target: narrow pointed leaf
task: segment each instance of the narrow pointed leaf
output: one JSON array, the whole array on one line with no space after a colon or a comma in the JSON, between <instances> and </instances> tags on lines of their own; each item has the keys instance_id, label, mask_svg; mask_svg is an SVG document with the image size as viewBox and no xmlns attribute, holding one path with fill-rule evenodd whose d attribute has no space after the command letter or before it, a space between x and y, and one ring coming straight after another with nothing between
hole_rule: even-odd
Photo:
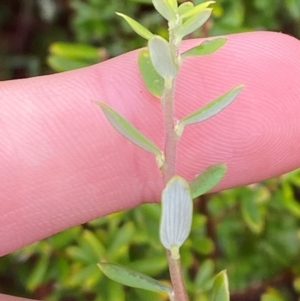
<instances>
[{"instance_id":1,"label":"narrow pointed leaf","mask_svg":"<svg viewBox=\"0 0 300 301\"><path fill-rule=\"evenodd\" d=\"M213 53L223 46L226 43L227 39L225 38L217 38L215 39L214 39L202 42L201 44L186 51L187 52L182 53L182 59L184 59L189 56L195 56L208 55Z\"/></svg>"},{"instance_id":2,"label":"narrow pointed leaf","mask_svg":"<svg viewBox=\"0 0 300 301\"><path fill-rule=\"evenodd\" d=\"M165 188L162 193L162 211L160 227L160 239L165 248L171 250L171 251L177 249L181 246L188 236L190 232L192 219L192 214L193 206L191 194L190 190L189 185L186 180L179 176L174 176L167 184Z\"/></svg>"},{"instance_id":3,"label":"narrow pointed leaf","mask_svg":"<svg viewBox=\"0 0 300 301\"><path fill-rule=\"evenodd\" d=\"M151 61L149 51L145 49L144 49L140 51L138 58L138 62L140 73L144 82L145 85L150 93L159 98L161 97L164 89L164 79L158 74L153 65Z\"/></svg>"},{"instance_id":4,"label":"narrow pointed leaf","mask_svg":"<svg viewBox=\"0 0 300 301\"><path fill-rule=\"evenodd\" d=\"M192 9L188 10L187 10L180 16L184 19L192 17L198 14L205 9L210 5L216 2L214 1L208 1L203 3L202 3L195 6Z\"/></svg>"},{"instance_id":5,"label":"narrow pointed leaf","mask_svg":"<svg viewBox=\"0 0 300 301\"><path fill-rule=\"evenodd\" d=\"M100 102L96 102L101 108L108 120L111 124L116 130L130 141L141 148L155 155L159 166L160 167L164 164L164 157L162 152L155 143L148 139L123 117L106 104Z\"/></svg>"},{"instance_id":6,"label":"narrow pointed leaf","mask_svg":"<svg viewBox=\"0 0 300 301\"><path fill-rule=\"evenodd\" d=\"M245 222L249 229L255 233L259 233L262 231L264 223L262 215L259 208L259 204L256 201L253 195L250 194L242 198L241 203L241 211L244 222Z\"/></svg>"},{"instance_id":7,"label":"narrow pointed leaf","mask_svg":"<svg viewBox=\"0 0 300 301\"><path fill-rule=\"evenodd\" d=\"M177 73L177 68L173 59L172 56L169 44L166 40L159 36L153 36L148 42L148 47L152 64L159 75L164 78L174 78Z\"/></svg>"},{"instance_id":8,"label":"narrow pointed leaf","mask_svg":"<svg viewBox=\"0 0 300 301\"><path fill-rule=\"evenodd\" d=\"M221 179L222 179L226 172L226 165L224 164L217 163L206 168L201 174L197 175L193 181L188 185L190 185L191 193L193 199L200 196L204 194L218 184Z\"/></svg>"},{"instance_id":9,"label":"narrow pointed leaf","mask_svg":"<svg viewBox=\"0 0 300 301\"><path fill-rule=\"evenodd\" d=\"M185 2L181 4L178 8L178 12L181 16L188 12L189 11L194 8L194 4L191 2Z\"/></svg>"},{"instance_id":10,"label":"narrow pointed leaf","mask_svg":"<svg viewBox=\"0 0 300 301\"><path fill-rule=\"evenodd\" d=\"M124 18L126 21L135 32L139 35L148 40L149 39L154 36L153 35L147 28L146 28L138 22L133 19L130 17L124 14L120 13L117 12L116 14Z\"/></svg>"},{"instance_id":11,"label":"narrow pointed leaf","mask_svg":"<svg viewBox=\"0 0 300 301\"><path fill-rule=\"evenodd\" d=\"M244 85L240 85L236 87L235 87L219 97L198 110L188 115L182 119L177 123L175 127L175 131L178 136L182 136L181 135L185 126L189 124L198 123L210 118L218 113L224 109L235 100L238 95L241 91L243 89Z\"/></svg>"},{"instance_id":12,"label":"narrow pointed leaf","mask_svg":"<svg viewBox=\"0 0 300 301\"><path fill-rule=\"evenodd\" d=\"M159 14L169 21L174 20L176 17L176 12L169 3L168 0L152 0L152 2L155 8Z\"/></svg>"},{"instance_id":13,"label":"narrow pointed leaf","mask_svg":"<svg viewBox=\"0 0 300 301\"><path fill-rule=\"evenodd\" d=\"M172 291L171 287L146 275L119 265L107 263L99 263L98 266L105 275L109 278L117 282L130 287L138 288L150 291L159 292L164 292L170 294Z\"/></svg>"},{"instance_id":14,"label":"narrow pointed leaf","mask_svg":"<svg viewBox=\"0 0 300 301\"><path fill-rule=\"evenodd\" d=\"M181 39L186 36L190 34L202 26L209 18L211 14L212 9L208 8L199 12L199 13L188 19L176 30L175 34L177 39Z\"/></svg>"},{"instance_id":15,"label":"narrow pointed leaf","mask_svg":"<svg viewBox=\"0 0 300 301\"><path fill-rule=\"evenodd\" d=\"M227 274L225 270L223 270L215 277L211 294L210 299L210 301L228 301L230 300L229 289L228 279Z\"/></svg>"}]
</instances>

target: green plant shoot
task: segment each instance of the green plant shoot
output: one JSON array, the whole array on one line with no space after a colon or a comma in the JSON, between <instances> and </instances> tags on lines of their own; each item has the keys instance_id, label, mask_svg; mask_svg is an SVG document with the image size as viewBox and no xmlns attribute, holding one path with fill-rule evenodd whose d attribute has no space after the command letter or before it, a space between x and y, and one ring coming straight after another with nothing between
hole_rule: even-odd
<instances>
[{"instance_id":1,"label":"green plant shoot","mask_svg":"<svg viewBox=\"0 0 300 301\"><path fill-rule=\"evenodd\" d=\"M177 143L183 132L185 126L207 120L222 111L235 100L243 88L243 84L236 86L207 104L184 117L176 123L174 99L176 78L182 64L190 57L208 55L213 53L222 47L226 41L225 37L205 40L198 45L180 54L179 48L183 38L200 28L210 17L212 10L211 6L215 1L209 1L196 5L190 2L185 2L178 6L177 0L152 0L154 7L161 16L168 21L169 37L168 41L161 37L152 33L141 24L126 15L118 13L137 34L148 40L147 48L140 51L138 58L138 63L141 77L148 91L155 97L160 99L163 113L165 142L163 151L141 133L127 120L114 110L104 103L98 103L108 120L117 131L133 143L154 155L161 172L165 187L161 196L162 207L160 229L160 241L166 249L172 285L172 289L149 277L117 265L100 263L99 267L110 278L125 285L135 287L157 291L163 291L169 294L170 300L187 301L188 297L181 270L180 253L180 248L190 233L193 211L192 199L204 194L220 182L226 171L226 165L218 163L208 167L198 175L190 183L175 172ZM226 272L222 271L216 277L212 288L211 301L229 301L228 281Z\"/></svg>"}]
</instances>

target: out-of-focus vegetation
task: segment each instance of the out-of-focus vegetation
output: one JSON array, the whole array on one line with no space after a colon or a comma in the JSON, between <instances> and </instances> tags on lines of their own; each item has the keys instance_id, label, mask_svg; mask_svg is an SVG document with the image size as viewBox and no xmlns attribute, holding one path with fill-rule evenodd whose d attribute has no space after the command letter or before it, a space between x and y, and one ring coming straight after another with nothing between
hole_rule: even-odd
<instances>
[{"instance_id":1,"label":"out-of-focus vegetation","mask_svg":"<svg viewBox=\"0 0 300 301\"><path fill-rule=\"evenodd\" d=\"M195 213L191 235L182 249L184 272L191 301L206 301L214 273L224 268L228 270L232 301L300 301L300 170L281 177L252 185L202 197L195 202ZM160 208L158 204L146 204L132 210L111 215L68 230L22 249L0 259L0 292L39 299L65 301L166 300L166 296L123 287L105 278L95 264L101 259L121 264L160 279L168 279L167 265L164 250L160 244L158 234ZM0 79L24 77L71 69L92 64L145 45L145 41L133 33L121 18L115 15L114 11L120 11L132 16L154 32L167 35L162 19L152 9L148 1L112 0L35 0L1 0L0 5ZM284 32L300 38L300 0L219 0L215 7L213 19L196 36L207 36L254 30L272 30Z\"/></svg>"},{"instance_id":2,"label":"out-of-focus vegetation","mask_svg":"<svg viewBox=\"0 0 300 301\"><path fill-rule=\"evenodd\" d=\"M137 19L148 28L161 35L167 34L162 18L152 9L151 0L112 0L108 1L100 0L1 0L0 5L0 79L20 78L59 71L67 70L89 65L145 45L145 41L134 33L124 21L115 14L116 11L121 11ZM300 38L300 0L218 0L215 6L213 19L199 32L193 37L201 37L255 30L271 30L283 32ZM194 0L195 5L204 1Z\"/></svg>"}]
</instances>

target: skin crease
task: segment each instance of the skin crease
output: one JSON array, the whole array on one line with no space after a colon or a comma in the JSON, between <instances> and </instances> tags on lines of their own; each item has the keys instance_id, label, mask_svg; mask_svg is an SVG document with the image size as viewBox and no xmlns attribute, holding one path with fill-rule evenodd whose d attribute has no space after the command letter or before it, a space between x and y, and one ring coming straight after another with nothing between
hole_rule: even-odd
<instances>
[{"instance_id":1,"label":"skin crease","mask_svg":"<svg viewBox=\"0 0 300 301\"><path fill-rule=\"evenodd\" d=\"M70 227L119 210L131 208L145 202L158 202L163 188L161 175L156 166L154 157L133 145L115 131L107 121L100 109L93 101L98 100L106 102L129 120L148 137L163 147L162 115L159 101L150 95L143 85L138 72L136 62L138 52L134 51L94 66L70 72L21 80L0 82L0 189L1 193L0 210L0 257L21 247ZM238 84L245 84L245 88L233 104L215 117L200 124L187 127L179 143L177 173L189 180L211 163L226 162L228 173L215 190L219 190L255 182L287 172L300 166L300 83L300 42L294 38L283 34L268 32L253 32L228 36L228 41L224 47L211 56L191 58L184 62L180 71L176 87L176 114L179 119ZM0 295L0 301L15 301L23 299ZM183 49L199 44L198 40L184 42Z\"/></svg>"}]
</instances>

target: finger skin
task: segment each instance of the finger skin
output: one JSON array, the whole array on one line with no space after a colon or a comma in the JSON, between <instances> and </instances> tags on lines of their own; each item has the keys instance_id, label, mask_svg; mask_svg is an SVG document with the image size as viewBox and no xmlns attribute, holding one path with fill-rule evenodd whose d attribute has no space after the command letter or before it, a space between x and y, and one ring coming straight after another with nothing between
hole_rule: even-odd
<instances>
[{"instance_id":1,"label":"finger skin","mask_svg":"<svg viewBox=\"0 0 300 301\"><path fill-rule=\"evenodd\" d=\"M27 299L19 297L13 296L4 295L0 293L0 301L35 301L32 299Z\"/></svg>"},{"instance_id":2,"label":"finger skin","mask_svg":"<svg viewBox=\"0 0 300 301\"><path fill-rule=\"evenodd\" d=\"M106 102L129 120L148 137L163 148L162 114L159 101L150 95L143 85L138 72L136 61L138 52L134 51L92 67L65 73L22 80L4 82L0 83L0 187L1 191L0 214L0 256L32 242L72 226L115 211L130 208L145 202L158 202L163 185L162 178L152 155L136 147L115 131L106 120L102 112L93 101L98 100ZM206 57L193 57L184 62L179 74L176 89L176 114L179 119L238 84L245 84L245 88L233 104L215 117L200 124L187 127L179 143L177 173L189 180L210 164L224 161L228 167L227 175L218 186L218 190L251 183L284 173L300 166L300 84L300 44L298 40L283 34L263 32L230 35L225 46L214 54ZM199 41L194 40L184 43L184 49L196 45Z\"/></svg>"}]
</instances>

